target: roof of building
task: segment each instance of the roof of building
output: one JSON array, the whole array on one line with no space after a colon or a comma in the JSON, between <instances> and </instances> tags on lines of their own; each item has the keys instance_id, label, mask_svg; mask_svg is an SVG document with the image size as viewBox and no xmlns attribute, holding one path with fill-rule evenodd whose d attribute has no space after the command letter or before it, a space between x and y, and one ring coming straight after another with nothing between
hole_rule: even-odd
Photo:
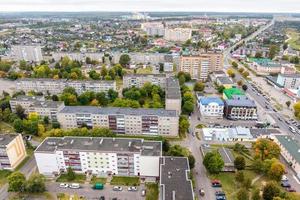
<instances>
[{"instance_id":1,"label":"roof of building","mask_svg":"<svg viewBox=\"0 0 300 200\"><path fill-rule=\"evenodd\" d=\"M18 101L31 101L29 102L34 101L43 101L46 99L42 96L31 96L23 95L19 95L17 96L12 98L11 100Z\"/></svg>"},{"instance_id":2,"label":"roof of building","mask_svg":"<svg viewBox=\"0 0 300 200\"><path fill-rule=\"evenodd\" d=\"M169 117L177 117L177 113L175 110L155 109L134 108L130 108L110 107L105 107L85 106L66 106L59 112L62 113L89 113L94 114L115 115L138 115L136 116L145 115L153 115Z\"/></svg>"},{"instance_id":3,"label":"roof of building","mask_svg":"<svg viewBox=\"0 0 300 200\"><path fill-rule=\"evenodd\" d=\"M232 88L224 89L223 93L225 94L228 99L232 99L233 97L233 95L245 95L244 92L237 88L233 88L235 87Z\"/></svg>"},{"instance_id":4,"label":"roof of building","mask_svg":"<svg viewBox=\"0 0 300 200\"><path fill-rule=\"evenodd\" d=\"M300 78L300 73L288 74L280 74L282 73L278 74L278 76L289 78Z\"/></svg>"},{"instance_id":5,"label":"roof of building","mask_svg":"<svg viewBox=\"0 0 300 200\"><path fill-rule=\"evenodd\" d=\"M236 139L234 138L243 139L253 139L253 137L248 128L245 128L238 127L234 128L204 128L202 129L204 137L205 138L212 138L212 140L217 140L226 139L224 140L231 139Z\"/></svg>"},{"instance_id":6,"label":"roof of building","mask_svg":"<svg viewBox=\"0 0 300 200\"><path fill-rule=\"evenodd\" d=\"M165 78L166 76L166 74L127 74L122 78L131 77L160 77Z\"/></svg>"},{"instance_id":7,"label":"roof of building","mask_svg":"<svg viewBox=\"0 0 300 200\"><path fill-rule=\"evenodd\" d=\"M177 79L173 77L169 77L168 79L167 77L166 88L166 98L171 99L181 99L181 94L180 87L178 79Z\"/></svg>"},{"instance_id":8,"label":"roof of building","mask_svg":"<svg viewBox=\"0 0 300 200\"><path fill-rule=\"evenodd\" d=\"M1 134L0 137L0 147L2 147L7 145L19 135L13 134Z\"/></svg>"},{"instance_id":9,"label":"roof of building","mask_svg":"<svg viewBox=\"0 0 300 200\"><path fill-rule=\"evenodd\" d=\"M230 150L230 149L223 147L222 147L218 149L218 151L223 159L223 160L226 166L227 165L233 165L234 161L234 157L231 151Z\"/></svg>"},{"instance_id":10,"label":"roof of building","mask_svg":"<svg viewBox=\"0 0 300 200\"><path fill-rule=\"evenodd\" d=\"M235 84L233 82L230 78L226 76L221 76L223 77L218 77L216 78L222 85L231 84Z\"/></svg>"},{"instance_id":11,"label":"roof of building","mask_svg":"<svg viewBox=\"0 0 300 200\"><path fill-rule=\"evenodd\" d=\"M207 105L211 103L216 103L221 106L225 104L224 103L222 99L218 97L201 97L200 100L199 100L202 105Z\"/></svg>"},{"instance_id":12,"label":"roof of building","mask_svg":"<svg viewBox=\"0 0 300 200\"><path fill-rule=\"evenodd\" d=\"M179 200L193 200L194 198L194 194L193 192L191 180L189 180L188 175L189 168L188 159L185 157L163 157L161 158L160 173L160 183L161 189L160 187L161 195L163 200L172 200L174 199Z\"/></svg>"},{"instance_id":13,"label":"roof of building","mask_svg":"<svg viewBox=\"0 0 300 200\"><path fill-rule=\"evenodd\" d=\"M225 100L225 104L229 106L242 107L256 107L255 101L252 100L245 96L237 95L233 95L231 99L227 99Z\"/></svg>"},{"instance_id":14,"label":"roof of building","mask_svg":"<svg viewBox=\"0 0 300 200\"><path fill-rule=\"evenodd\" d=\"M62 101L36 101L31 105L29 106L32 107L36 107L51 108L57 108L62 105L64 105L64 102Z\"/></svg>"},{"instance_id":15,"label":"roof of building","mask_svg":"<svg viewBox=\"0 0 300 200\"><path fill-rule=\"evenodd\" d=\"M113 83L116 81L112 80L77 80L63 79L59 79L43 78L21 78L23 79L18 79L17 82L29 81L30 82L59 82L76 83L103 83L101 82L109 83Z\"/></svg>"},{"instance_id":16,"label":"roof of building","mask_svg":"<svg viewBox=\"0 0 300 200\"><path fill-rule=\"evenodd\" d=\"M280 67L281 65L280 63L273 61L267 58L251 58L250 61L254 62L262 66L271 67Z\"/></svg>"},{"instance_id":17,"label":"roof of building","mask_svg":"<svg viewBox=\"0 0 300 200\"><path fill-rule=\"evenodd\" d=\"M62 138L54 137L48 137L38 146L35 152L54 152L60 150L73 150L84 151L91 152L89 151L104 152L128 152L139 153L146 156L161 156L162 152L162 143L159 141L146 141L143 139L119 138L90 137L60 137Z\"/></svg>"},{"instance_id":18,"label":"roof of building","mask_svg":"<svg viewBox=\"0 0 300 200\"><path fill-rule=\"evenodd\" d=\"M281 144L298 163L300 163L300 146L299 141L292 137L287 135L274 135Z\"/></svg>"}]
</instances>

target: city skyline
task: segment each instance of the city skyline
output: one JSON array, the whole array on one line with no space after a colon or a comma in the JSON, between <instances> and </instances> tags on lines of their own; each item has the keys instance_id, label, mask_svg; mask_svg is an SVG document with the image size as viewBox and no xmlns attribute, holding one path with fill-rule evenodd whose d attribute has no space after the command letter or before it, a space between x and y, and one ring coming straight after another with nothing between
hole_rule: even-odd
<instances>
[{"instance_id":1,"label":"city skyline","mask_svg":"<svg viewBox=\"0 0 300 200\"><path fill-rule=\"evenodd\" d=\"M233 0L215 0L211 1L207 0L188 0L184 1L164 0L109 0L67 0L63 1L55 0L30 0L26 1L22 0L2 0L0 3L0 12L13 12L36 11L58 11L75 12L82 11L86 12L91 11L160 11L182 11L217 12L250 12L273 13L278 13L282 12L287 13L300 13L300 6L297 0L277 0L257 1L259 0L237 2Z\"/></svg>"}]
</instances>

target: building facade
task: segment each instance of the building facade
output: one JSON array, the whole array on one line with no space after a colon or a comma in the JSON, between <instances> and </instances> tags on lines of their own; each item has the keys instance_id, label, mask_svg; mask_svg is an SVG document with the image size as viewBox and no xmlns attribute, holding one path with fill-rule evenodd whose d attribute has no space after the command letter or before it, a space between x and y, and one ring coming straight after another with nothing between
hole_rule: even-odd
<instances>
[{"instance_id":1,"label":"building facade","mask_svg":"<svg viewBox=\"0 0 300 200\"><path fill-rule=\"evenodd\" d=\"M43 60L42 52L41 50L41 46L33 46L13 45L11 48L11 54L10 56L15 60L19 61L23 60L28 61L39 62Z\"/></svg>"},{"instance_id":2,"label":"building facade","mask_svg":"<svg viewBox=\"0 0 300 200\"><path fill-rule=\"evenodd\" d=\"M9 134L1 134L0 139L0 169L14 170L26 157L27 155L25 147L22 136L21 134L17 135Z\"/></svg>"},{"instance_id":3,"label":"building facade","mask_svg":"<svg viewBox=\"0 0 300 200\"><path fill-rule=\"evenodd\" d=\"M65 87L73 87L76 91L79 95L80 94L86 91L102 92L106 92L110 89L116 90L116 82L114 81L91 81L83 80L85 81L77 80L71 80L61 79L57 80L51 79L31 79L27 78L25 79L21 79L17 80L17 84L16 85L17 90L22 90L26 92L33 91L45 93L56 94L62 93Z\"/></svg>"},{"instance_id":4,"label":"building facade","mask_svg":"<svg viewBox=\"0 0 300 200\"><path fill-rule=\"evenodd\" d=\"M58 113L57 118L62 128L67 129L76 128L86 126L89 128L98 127L106 127L110 129L114 132L119 134L150 135L159 135L178 136L178 125L179 116L175 110L153 109L138 109L128 108L106 107L101 108L90 106L66 106Z\"/></svg>"},{"instance_id":5,"label":"building facade","mask_svg":"<svg viewBox=\"0 0 300 200\"><path fill-rule=\"evenodd\" d=\"M192 79L206 80L208 77L209 73L216 71L219 71L223 69L223 55L220 53L204 53L199 55L193 56L181 56L180 61L180 71L186 72L191 74Z\"/></svg>"},{"instance_id":6,"label":"building facade","mask_svg":"<svg viewBox=\"0 0 300 200\"><path fill-rule=\"evenodd\" d=\"M16 112L16 108L18 104L19 105L24 109L25 109L25 112L27 115L29 107L35 102L38 101L45 101L45 98L42 96L32 96L20 95L15 97L14 97L10 99L10 105L12 112Z\"/></svg>"},{"instance_id":7,"label":"building facade","mask_svg":"<svg viewBox=\"0 0 300 200\"><path fill-rule=\"evenodd\" d=\"M198 106L201 116L206 117L222 118L223 117L224 109L224 103L221 98L215 97L207 97L199 96L197 97L198 101Z\"/></svg>"},{"instance_id":8,"label":"building facade","mask_svg":"<svg viewBox=\"0 0 300 200\"><path fill-rule=\"evenodd\" d=\"M50 138L46 138L37 148L34 153L38 169L41 174L48 176L52 176L67 171L67 168L71 167L76 173L87 173L102 176L110 175L129 176L138 176L146 178L153 178L154 180L159 177L159 159L162 155L162 143L158 141L146 141L142 139L111 138L87 137L68 137L58 138L52 137Z\"/></svg>"},{"instance_id":9,"label":"building facade","mask_svg":"<svg viewBox=\"0 0 300 200\"><path fill-rule=\"evenodd\" d=\"M164 74L129 74L124 76L123 77L123 87L126 88L132 87L134 86L139 88L143 86L144 84L148 82L152 84L160 86L161 88L165 88L166 86L166 75Z\"/></svg>"},{"instance_id":10,"label":"building facade","mask_svg":"<svg viewBox=\"0 0 300 200\"><path fill-rule=\"evenodd\" d=\"M279 74L277 78L277 83L284 88L293 89L298 89L300 85L300 74L296 73L294 74Z\"/></svg>"},{"instance_id":11,"label":"building facade","mask_svg":"<svg viewBox=\"0 0 300 200\"><path fill-rule=\"evenodd\" d=\"M165 31L164 35L164 39L171 41L184 42L185 42L190 39L191 39L192 33L192 29L186 28L176 28L172 29L170 28L166 28Z\"/></svg>"},{"instance_id":12,"label":"building facade","mask_svg":"<svg viewBox=\"0 0 300 200\"><path fill-rule=\"evenodd\" d=\"M235 95L237 96L233 96L232 99L227 99L225 100L224 109L224 114L226 118L234 120L257 120L257 107L254 101L249 99L245 96Z\"/></svg>"}]
</instances>

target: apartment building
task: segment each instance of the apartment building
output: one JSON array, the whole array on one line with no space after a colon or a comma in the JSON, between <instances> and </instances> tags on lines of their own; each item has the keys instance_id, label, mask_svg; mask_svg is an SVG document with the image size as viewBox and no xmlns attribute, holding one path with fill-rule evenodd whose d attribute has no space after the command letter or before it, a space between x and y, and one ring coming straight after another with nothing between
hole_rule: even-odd
<instances>
[{"instance_id":1,"label":"apartment building","mask_svg":"<svg viewBox=\"0 0 300 200\"><path fill-rule=\"evenodd\" d=\"M220 53L205 53L201 54L192 56L181 56L180 61L180 71L186 72L191 74L192 79L206 80L211 72L223 70L223 55Z\"/></svg>"},{"instance_id":2,"label":"apartment building","mask_svg":"<svg viewBox=\"0 0 300 200\"><path fill-rule=\"evenodd\" d=\"M22 136L21 134L16 135L12 134L1 134L0 137L0 169L14 170L25 158L27 155L25 147Z\"/></svg>"},{"instance_id":3,"label":"apartment building","mask_svg":"<svg viewBox=\"0 0 300 200\"><path fill-rule=\"evenodd\" d=\"M159 200L195 200L193 189L192 182L189 177L190 169L188 159L185 157L162 157L160 161L160 189Z\"/></svg>"},{"instance_id":4,"label":"apartment building","mask_svg":"<svg viewBox=\"0 0 300 200\"><path fill-rule=\"evenodd\" d=\"M198 107L200 112L201 116L205 117L222 118L223 118L224 107L224 103L222 99L218 97L211 97L197 96Z\"/></svg>"},{"instance_id":5,"label":"apartment building","mask_svg":"<svg viewBox=\"0 0 300 200\"><path fill-rule=\"evenodd\" d=\"M123 76L123 87L126 88L132 87L134 86L139 88L143 86L144 84L148 82L152 84L160 86L161 88L165 88L166 86L166 75L164 74L128 74Z\"/></svg>"},{"instance_id":6,"label":"apartment building","mask_svg":"<svg viewBox=\"0 0 300 200\"><path fill-rule=\"evenodd\" d=\"M226 118L236 120L257 120L257 107L254 101L250 99L249 100L246 96L238 95L234 95L231 99L227 99L225 100L224 109L224 114Z\"/></svg>"},{"instance_id":7,"label":"apartment building","mask_svg":"<svg viewBox=\"0 0 300 200\"><path fill-rule=\"evenodd\" d=\"M65 106L62 110L58 112L57 118L62 128L67 129L75 128L85 126L89 128L98 127L106 127L110 129L114 132L119 134L154 135L159 135L178 136L178 125L179 116L175 110L153 109L137 109L129 108L107 107L100 108L91 106Z\"/></svg>"},{"instance_id":8,"label":"apartment building","mask_svg":"<svg viewBox=\"0 0 300 200\"><path fill-rule=\"evenodd\" d=\"M293 89L298 89L300 85L300 74L298 73L294 73L296 74L279 74L277 78L277 84L278 84L284 88Z\"/></svg>"},{"instance_id":9,"label":"apartment building","mask_svg":"<svg viewBox=\"0 0 300 200\"><path fill-rule=\"evenodd\" d=\"M56 94L62 93L65 87L73 87L76 91L79 95L80 94L86 91L102 92L106 92L110 89L116 90L116 82L114 81L107 81L103 80L101 81L79 80L73 80L61 79L57 80L51 79L36 79L24 78L26 79L21 79L17 80L16 86L17 90L22 90L26 92L33 91L45 93Z\"/></svg>"},{"instance_id":10,"label":"apartment building","mask_svg":"<svg viewBox=\"0 0 300 200\"><path fill-rule=\"evenodd\" d=\"M148 22L146 23L142 23L141 25L141 29L147 33L147 35L152 36L164 36L165 32L165 28L163 23L159 22Z\"/></svg>"},{"instance_id":11,"label":"apartment building","mask_svg":"<svg viewBox=\"0 0 300 200\"><path fill-rule=\"evenodd\" d=\"M66 171L70 166L76 173L88 173L103 176L108 175L131 176L139 176L143 178L155 180L159 177L159 160L162 155L162 143L159 141L147 141L142 139L118 138L86 137L66 137L58 138L53 137L49 138L46 138L37 148L34 153L39 173L48 176L56 175Z\"/></svg>"},{"instance_id":12,"label":"apartment building","mask_svg":"<svg viewBox=\"0 0 300 200\"><path fill-rule=\"evenodd\" d=\"M50 121L57 121L57 113L65 107L64 102L60 101L51 101L45 100L45 98L41 96L29 96L21 95L16 97L15 97L10 100L10 107L11 105L12 112L16 112L16 106L19 105L25 110L25 114L33 113L37 113L42 118L47 116L48 117Z\"/></svg>"},{"instance_id":13,"label":"apartment building","mask_svg":"<svg viewBox=\"0 0 300 200\"><path fill-rule=\"evenodd\" d=\"M42 96L32 96L20 95L15 97L14 97L9 100L11 101L9 101L12 112L16 112L16 106L19 105L24 109L25 109L25 113L29 113L27 112L30 106L36 101L45 101L45 98Z\"/></svg>"},{"instance_id":14,"label":"apartment building","mask_svg":"<svg viewBox=\"0 0 300 200\"><path fill-rule=\"evenodd\" d=\"M168 110L175 110L179 115L181 112L181 103L182 99L181 98L181 94L179 82L175 77L169 77L166 82L166 86L165 105L165 109Z\"/></svg>"},{"instance_id":15,"label":"apartment building","mask_svg":"<svg viewBox=\"0 0 300 200\"><path fill-rule=\"evenodd\" d=\"M164 35L164 39L165 39L169 41L185 42L186 41L189 39L191 39L192 33L192 29L186 28L166 28L165 31Z\"/></svg>"},{"instance_id":16,"label":"apartment building","mask_svg":"<svg viewBox=\"0 0 300 200\"><path fill-rule=\"evenodd\" d=\"M35 46L31 45L26 46L20 45L13 45L11 48L11 49L10 57L13 59L18 61L23 60L28 61L39 62L43 60L41 46Z\"/></svg>"}]
</instances>

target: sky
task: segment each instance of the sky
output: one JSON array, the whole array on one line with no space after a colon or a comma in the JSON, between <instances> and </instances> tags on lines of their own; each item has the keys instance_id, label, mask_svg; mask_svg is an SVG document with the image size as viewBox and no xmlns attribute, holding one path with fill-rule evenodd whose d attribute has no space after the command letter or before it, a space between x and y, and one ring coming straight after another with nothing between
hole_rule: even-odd
<instances>
[{"instance_id":1,"label":"sky","mask_svg":"<svg viewBox=\"0 0 300 200\"><path fill-rule=\"evenodd\" d=\"M196 11L203 12L213 11L220 12L277 12L300 13L300 0L0 0L0 11L14 12L33 11L66 11L70 12L79 11Z\"/></svg>"}]
</instances>

